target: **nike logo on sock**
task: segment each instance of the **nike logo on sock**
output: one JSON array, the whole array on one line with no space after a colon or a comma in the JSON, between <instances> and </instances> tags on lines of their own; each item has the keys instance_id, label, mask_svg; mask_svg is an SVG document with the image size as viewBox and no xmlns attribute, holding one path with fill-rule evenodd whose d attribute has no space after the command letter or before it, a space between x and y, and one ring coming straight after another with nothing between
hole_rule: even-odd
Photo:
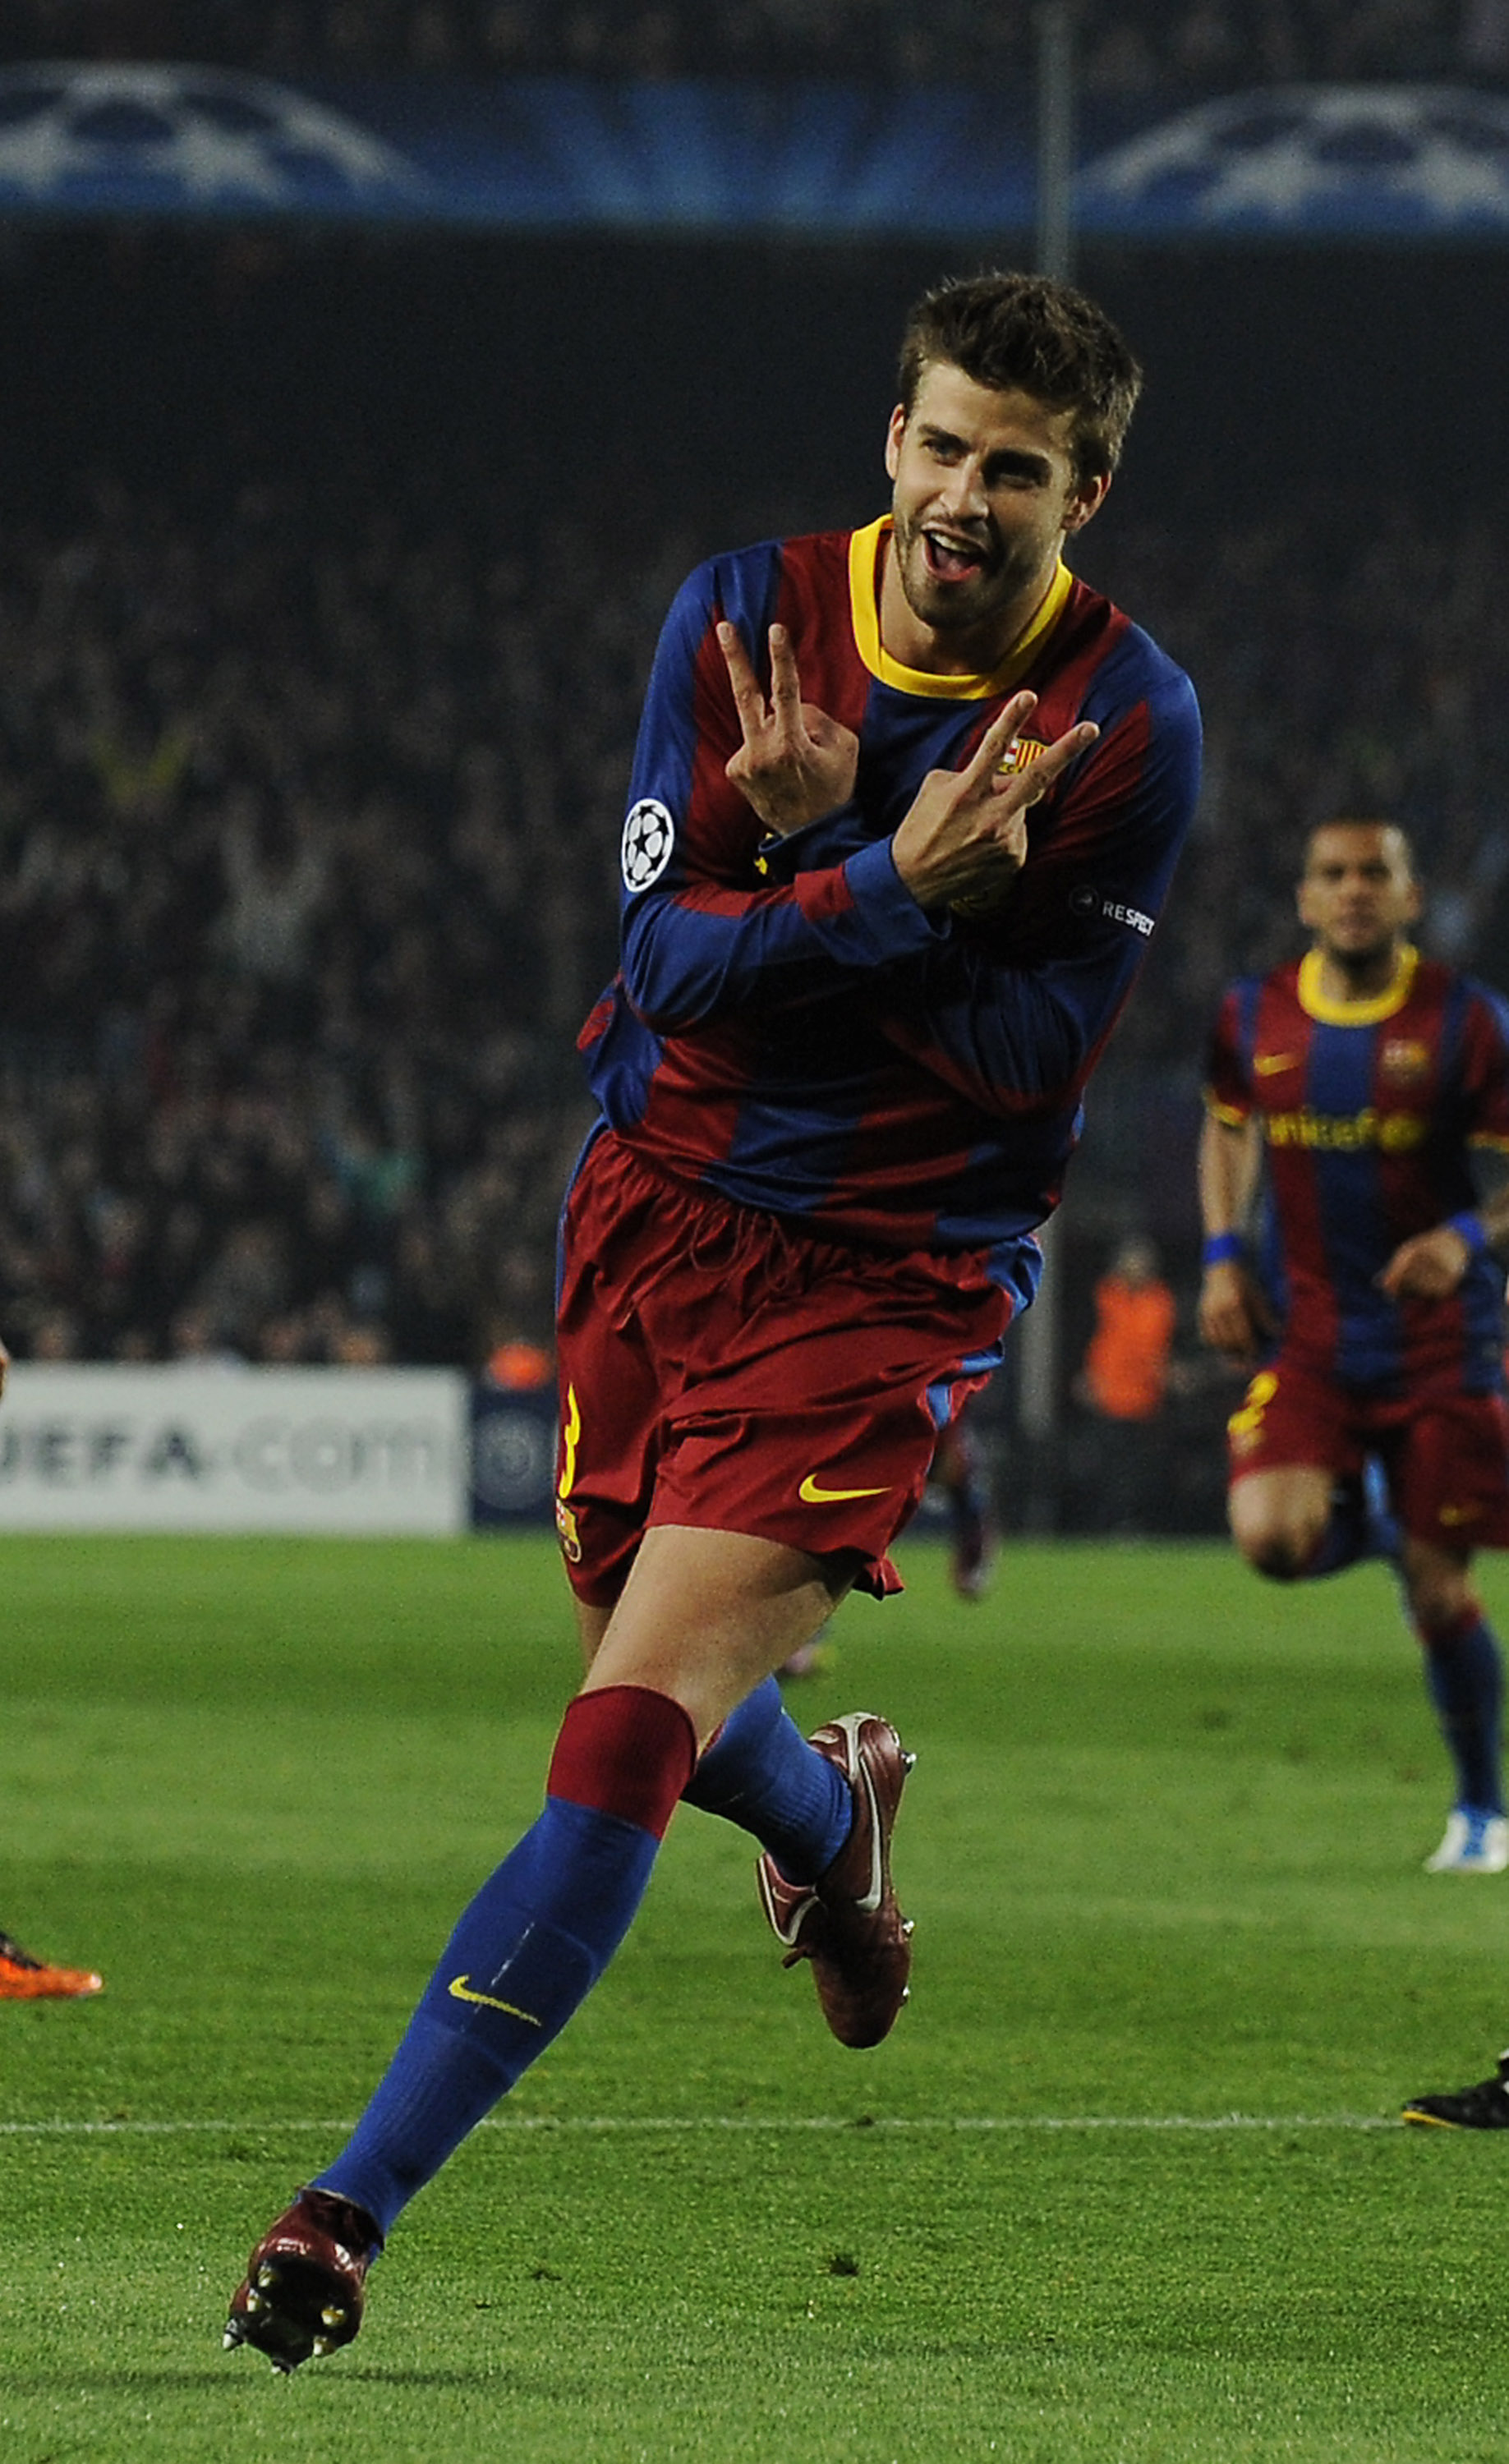
<instances>
[{"instance_id":1,"label":"nike logo on sock","mask_svg":"<svg viewBox=\"0 0 1509 2464\"><path fill-rule=\"evenodd\" d=\"M451 1997L464 2002L488 2007L538 2027L544 2025L539 2017L506 2001L470 1988L466 1973L450 1981L448 1991Z\"/></svg>"}]
</instances>

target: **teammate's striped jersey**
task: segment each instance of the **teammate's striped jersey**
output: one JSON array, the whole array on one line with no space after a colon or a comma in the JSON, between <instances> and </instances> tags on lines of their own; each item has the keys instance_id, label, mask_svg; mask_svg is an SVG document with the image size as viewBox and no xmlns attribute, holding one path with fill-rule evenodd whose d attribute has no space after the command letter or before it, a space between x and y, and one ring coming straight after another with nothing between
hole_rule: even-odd
<instances>
[{"instance_id":1,"label":"teammate's striped jersey","mask_svg":"<svg viewBox=\"0 0 1509 2464\"><path fill-rule=\"evenodd\" d=\"M623 839L622 968L583 1031L591 1083L608 1123L672 1174L831 1234L898 1247L1018 1246L1051 1210L1078 1128L1081 1090L1130 987L1165 892L1196 794L1200 723L1189 681L1125 615L1061 567L1044 604L1003 665L990 676L944 678L900 668L880 646L877 593L890 521L859 530L767 543L704 563L680 590L664 627L646 700ZM989 915L926 914L896 873L889 843L930 769L962 767L1007 695L1026 685L1041 697L1013 758L1024 762L1078 719L1098 721L1101 738L1031 812L1025 869ZM787 840L769 840L724 768L742 738L715 624L736 623L759 676L768 683L767 627L779 620L791 636L804 697L858 735L858 773L852 802Z\"/></svg>"},{"instance_id":2,"label":"teammate's striped jersey","mask_svg":"<svg viewBox=\"0 0 1509 2464\"><path fill-rule=\"evenodd\" d=\"M1444 1377L1473 1392L1488 1392L1501 1381L1503 1269L1485 1254L1475 1258L1460 1291L1446 1302L1394 1301L1378 1289L1376 1276L1400 1243L1475 1205L1470 1150L1476 1143L1509 1151L1509 1007L1496 992L1409 949L1404 952L1390 988L1365 1003L1334 1004L1321 993L1320 954L1232 986L1223 1004L1212 1044L1208 1099L1217 1117L1234 1126L1255 1114L1264 1139L1269 1203L1261 1265L1283 1319L1284 1349L1348 1384L1397 1388Z\"/></svg>"}]
</instances>

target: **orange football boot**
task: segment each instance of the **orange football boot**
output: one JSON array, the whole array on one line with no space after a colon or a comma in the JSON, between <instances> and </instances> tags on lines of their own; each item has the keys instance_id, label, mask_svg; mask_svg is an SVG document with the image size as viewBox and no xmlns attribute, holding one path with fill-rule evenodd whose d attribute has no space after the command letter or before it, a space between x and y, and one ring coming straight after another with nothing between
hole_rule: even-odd
<instances>
[{"instance_id":1,"label":"orange football boot","mask_svg":"<svg viewBox=\"0 0 1509 2464\"><path fill-rule=\"evenodd\" d=\"M102 1979L98 1973L55 1966L33 1957L6 1933L0 1931L0 1999L69 1998L91 1995L102 1990Z\"/></svg>"}]
</instances>

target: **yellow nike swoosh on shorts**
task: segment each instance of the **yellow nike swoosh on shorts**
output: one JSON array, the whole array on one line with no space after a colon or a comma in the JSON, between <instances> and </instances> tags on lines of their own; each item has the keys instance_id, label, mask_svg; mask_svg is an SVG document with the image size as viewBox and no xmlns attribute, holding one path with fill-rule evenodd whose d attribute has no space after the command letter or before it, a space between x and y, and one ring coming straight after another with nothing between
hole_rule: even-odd
<instances>
[{"instance_id":1,"label":"yellow nike swoosh on shorts","mask_svg":"<svg viewBox=\"0 0 1509 2464\"><path fill-rule=\"evenodd\" d=\"M1447 1505L1440 1507L1438 1518L1443 1525L1459 1526L1479 1518L1484 1510L1481 1504L1474 1503L1463 1506Z\"/></svg>"},{"instance_id":2,"label":"yellow nike swoosh on shorts","mask_svg":"<svg viewBox=\"0 0 1509 2464\"><path fill-rule=\"evenodd\" d=\"M1273 1054L1262 1054L1254 1056L1254 1067L1256 1073L1262 1075L1275 1074L1295 1066L1300 1057L1293 1052Z\"/></svg>"},{"instance_id":3,"label":"yellow nike swoosh on shorts","mask_svg":"<svg viewBox=\"0 0 1509 2464\"><path fill-rule=\"evenodd\" d=\"M885 1493L887 1485L872 1487L825 1488L819 1485L815 1475L807 1475L802 1482L798 1493L803 1503L817 1504L849 1501Z\"/></svg>"},{"instance_id":4,"label":"yellow nike swoosh on shorts","mask_svg":"<svg viewBox=\"0 0 1509 2464\"><path fill-rule=\"evenodd\" d=\"M502 1999L470 1989L467 1975L464 1973L449 1982L448 1992L452 1998L491 2008L538 2027L544 2024L539 2017Z\"/></svg>"}]
</instances>

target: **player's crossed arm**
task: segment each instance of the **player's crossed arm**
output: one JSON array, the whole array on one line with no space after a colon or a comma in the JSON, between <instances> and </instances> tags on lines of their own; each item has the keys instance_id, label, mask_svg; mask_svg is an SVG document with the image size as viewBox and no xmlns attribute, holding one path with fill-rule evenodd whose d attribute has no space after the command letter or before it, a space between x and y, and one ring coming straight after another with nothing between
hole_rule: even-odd
<instances>
[{"instance_id":1,"label":"player's crossed arm","mask_svg":"<svg viewBox=\"0 0 1509 2464\"><path fill-rule=\"evenodd\" d=\"M1021 867L1027 851L1026 813L1099 735L1095 723L1079 722L1050 745L1024 770L1002 769L1018 733L1036 705L1036 695L1021 692L1004 706L963 770L930 771L891 843L898 872L921 908L943 910L964 895L1002 887ZM769 627L771 680L768 700L759 683L736 627L724 620L717 627L743 738L725 769L768 829L784 837L837 809L853 794L859 746L854 733L802 697L796 658L784 626Z\"/></svg>"},{"instance_id":2,"label":"player's crossed arm","mask_svg":"<svg viewBox=\"0 0 1509 2464\"><path fill-rule=\"evenodd\" d=\"M1077 756L1097 740L1099 731L1093 722L1079 722L1052 743L1024 770L1002 769L1020 729L1036 706L1036 695L1026 691L1011 697L986 732L969 762L960 771L930 771L892 841L892 853L899 874L921 908L939 911L972 893L1001 888L1022 868L1027 852L1026 814Z\"/></svg>"}]
</instances>

